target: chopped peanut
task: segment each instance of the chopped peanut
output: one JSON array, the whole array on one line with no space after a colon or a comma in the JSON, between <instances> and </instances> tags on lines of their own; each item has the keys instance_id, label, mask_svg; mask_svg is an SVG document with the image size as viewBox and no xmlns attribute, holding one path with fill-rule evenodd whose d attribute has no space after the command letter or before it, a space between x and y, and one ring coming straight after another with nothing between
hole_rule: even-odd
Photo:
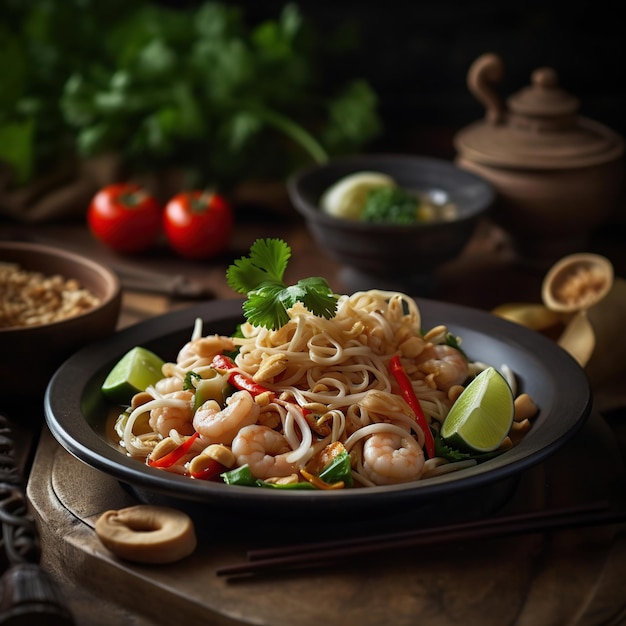
<instances>
[{"instance_id":1,"label":"chopped peanut","mask_svg":"<svg viewBox=\"0 0 626 626\"><path fill-rule=\"evenodd\" d=\"M526 433L528 433L531 427L531 422L527 419L520 421L514 421L510 431L509 436L514 445L517 445Z\"/></svg>"},{"instance_id":2,"label":"chopped peanut","mask_svg":"<svg viewBox=\"0 0 626 626\"><path fill-rule=\"evenodd\" d=\"M80 286L77 280L55 275L47 276L40 272L24 270L20 265L12 263L0 263L0 291L3 295L0 299L0 328L34 326L58 321L83 314L100 303L100 299L88 290Z\"/></svg>"},{"instance_id":3,"label":"chopped peanut","mask_svg":"<svg viewBox=\"0 0 626 626\"><path fill-rule=\"evenodd\" d=\"M287 356L284 354L274 354L265 359L263 359L257 372L254 374L253 379L257 382L261 382L270 380L284 371L287 365Z\"/></svg>"},{"instance_id":4,"label":"chopped peanut","mask_svg":"<svg viewBox=\"0 0 626 626\"><path fill-rule=\"evenodd\" d=\"M157 443L153 450L151 452L149 458L151 461L155 461L163 457L173 450L178 447L179 444L173 439L171 437L167 437Z\"/></svg>"},{"instance_id":5,"label":"chopped peanut","mask_svg":"<svg viewBox=\"0 0 626 626\"><path fill-rule=\"evenodd\" d=\"M514 419L517 423L537 415L538 409L531 397L526 393L522 393L514 400Z\"/></svg>"},{"instance_id":6,"label":"chopped peanut","mask_svg":"<svg viewBox=\"0 0 626 626\"><path fill-rule=\"evenodd\" d=\"M206 456L218 462L226 467L231 468L235 465L235 456L230 448L222 444L212 444L205 448L199 457Z\"/></svg>"},{"instance_id":7,"label":"chopped peanut","mask_svg":"<svg viewBox=\"0 0 626 626\"><path fill-rule=\"evenodd\" d=\"M399 347L402 355L409 358L414 358L420 355L423 351L425 346L425 342L419 337L413 336L402 342Z\"/></svg>"}]
</instances>

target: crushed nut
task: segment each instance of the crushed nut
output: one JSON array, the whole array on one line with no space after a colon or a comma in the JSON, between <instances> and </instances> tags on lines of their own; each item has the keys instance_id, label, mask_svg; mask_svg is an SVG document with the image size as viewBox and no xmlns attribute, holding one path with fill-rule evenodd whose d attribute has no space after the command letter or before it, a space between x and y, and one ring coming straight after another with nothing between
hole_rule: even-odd
<instances>
[{"instance_id":1,"label":"crushed nut","mask_svg":"<svg viewBox=\"0 0 626 626\"><path fill-rule=\"evenodd\" d=\"M100 299L88 290L81 287L77 280L63 277L59 275L46 276L42 273L23 269L19 264L0 262L0 291L2 295L0 302L0 328L21 327L40 325L58 321L83 314L99 304Z\"/></svg>"},{"instance_id":2,"label":"crushed nut","mask_svg":"<svg viewBox=\"0 0 626 626\"><path fill-rule=\"evenodd\" d=\"M254 374L253 379L257 382L269 381L284 371L287 365L287 356L284 354L275 354L263 359L256 373Z\"/></svg>"}]
</instances>

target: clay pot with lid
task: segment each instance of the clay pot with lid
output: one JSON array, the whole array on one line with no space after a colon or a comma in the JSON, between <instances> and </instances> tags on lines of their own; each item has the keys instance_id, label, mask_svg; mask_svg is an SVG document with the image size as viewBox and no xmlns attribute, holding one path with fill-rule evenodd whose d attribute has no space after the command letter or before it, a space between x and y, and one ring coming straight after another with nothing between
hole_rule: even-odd
<instances>
[{"instance_id":1,"label":"clay pot with lid","mask_svg":"<svg viewBox=\"0 0 626 626\"><path fill-rule=\"evenodd\" d=\"M564 255L585 249L590 231L606 221L616 207L620 195L624 169L623 157L624 145L622 137L603 125L579 115L579 100L559 87L557 73L551 68L539 68L532 73L531 85L512 95L504 103L494 85L503 78L504 66L501 57L490 53L479 57L472 65L468 74L468 88L486 107L485 118L461 130L454 139L458 165L481 176L495 187L498 197L493 212L494 220L509 232L521 256L543 263L550 263Z\"/></svg>"}]
</instances>

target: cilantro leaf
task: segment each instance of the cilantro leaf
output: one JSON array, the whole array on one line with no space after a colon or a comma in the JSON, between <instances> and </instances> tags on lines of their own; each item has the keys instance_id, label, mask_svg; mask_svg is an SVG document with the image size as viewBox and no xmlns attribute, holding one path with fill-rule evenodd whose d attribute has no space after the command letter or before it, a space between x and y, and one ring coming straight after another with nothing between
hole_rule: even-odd
<instances>
[{"instance_id":1,"label":"cilantro leaf","mask_svg":"<svg viewBox=\"0 0 626 626\"><path fill-rule=\"evenodd\" d=\"M313 312L317 315L330 320L335 315L337 303L337 297L331 292L325 279L318 277L312 277L298 281L297 285L301 287L304 292L304 294L300 300L308 310Z\"/></svg>"},{"instance_id":2,"label":"cilantro leaf","mask_svg":"<svg viewBox=\"0 0 626 626\"><path fill-rule=\"evenodd\" d=\"M267 280L282 281L284 273L291 255L291 249L282 239L262 239L254 242L250 250L250 257L257 266L265 271L268 277Z\"/></svg>"},{"instance_id":3,"label":"cilantro leaf","mask_svg":"<svg viewBox=\"0 0 626 626\"><path fill-rule=\"evenodd\" d=\"M285 287L278 296L279 299L283 306L288 309L293 306L298 301L304 302L306 296L306 292L298 282L296 285Z\"/></svg>"},{"instance_id":4,"label":"cilantro leaf","mask_svg":"<svg viewBox=\"0 0 626 626\"><path fill-rule=\"evenodd\" d=\"M400 187L381 187L371 190L368 194L360 219L367 222L406 224L418 221L418 213L419 201L416 197L406 190Z\"/></svg>"},{"instance_id":5,"label":"cilantro leaf","mask_svg":"<svg viewBox=\"0 0 626 626\"><path fill-rule=\"evenodd\" d=\"M263 287L249 292L247 299L244 303L243 308L244 314L249 322L256 326L261 326L273 329L281 327L289 321L289 317L287 313L287 308L281 298L284 291L284 286L265 283Z\"/></svg>"},{"instance_id":6,"label":"cilantro leaf","mask_svg":"<svg viewBox=\"0 0 626 626\"><path fill-rule=\"evenodd\" d=\"M435 453L437 457L442 457L451 462L464 460L472 458L470 454L459 450L448 445L441 437L438 432L435 438Z\"/></svg>"},{"instance_id":7,"label":"cilantro leaf","mask_svg":"<svg viewBox=\"0 0 626 626\"><path fill-rule=\"evenodd\" d=\"M228 268L226 276L228 285L237 292L245 295L256 289L264 282L271 282L282 283L283 277L291 252L289 246L283 241L279 239L264 239L255 241L250 248L250 255L237 260Z\"/></svg>"},{"instance_id":8,"label":"cilantro leaf","mask_svg":"<svg viewBox=\"0 0 626 626\"><path fill-rule=\"evenodd\" d=\"M444 441L439 432L437 432L435 436L435 456L444 458L451 462L473 459L480 463L496 456L502 453L501 449L490 452L465 452L451 446L446 442Z\"/></svg>"},{"instance_id":9,"label":"cilantro leaf","mask_svg":"<svg viewBox=\"0 0 626 626\"><path fill-rule=\"evenodd\" d=\"M183 383L183 390L194 390L195 392L196 387L192 380L193 377L197 380L201 380L203 378L199 374L193 371L188 371L185 375Z\"/></svg>"},{"instance_id":10,"label":"cilantro leaf","mask_svg":"<svg viewBox=\"0 0 626 626\"><path fill-rule=\"evenodd\" d=\"M288 309L294 306L295 302L301 302L312 314L329 319L335 315L338 299L329 286L326 280L320 277L315 277L299 280L295 285L287 286L282 279L291 255L291 248L281 239L264 239L255 241L251 247L249 256L237 260L227 269L227 283L237 292L248 296L243 305L243 312L249 323L271 329L278 329L289 321Z\"/></svg>"}]
</instances>

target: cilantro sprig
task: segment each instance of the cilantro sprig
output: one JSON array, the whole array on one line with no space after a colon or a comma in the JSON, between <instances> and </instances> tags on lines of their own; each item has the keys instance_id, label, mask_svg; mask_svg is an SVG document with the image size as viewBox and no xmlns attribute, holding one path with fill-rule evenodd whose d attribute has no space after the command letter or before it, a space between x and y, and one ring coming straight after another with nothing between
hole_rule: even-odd
<instances>
[{"instance_id":1,"label":"cilantro sprig","mask_svg":"<svg viewBox=\"0 0 626 626\"><path fill-rule=\"evenodd\" d=\"M501 449L490 452L476 452L462 451L449 445L448 443L444 441L439 432L435 433L435 455L446 459L451 462L473 459L479 463L495 457L502 453Z\"/></svg>"},{"instance_id":2,"label":"cilantro sprig","mask_svg":"<svg viewBox=\"0 0 626 626\"><path fill-rule=\"evenodd\" d=\"M243 306L243 312L249 323L273 330L278 329L289 321L288 310L297 302L301 302L309 312L317 316L330 319L336 314L337 298L324 278L312 277L299 280L295 285L288 286L282 280L292 251L287 243L278 238L257 239L251 246L249 256L238 259L228 268L226 275L228 285L237 292L247 296Z\"/></svg>"}]
</instances>

